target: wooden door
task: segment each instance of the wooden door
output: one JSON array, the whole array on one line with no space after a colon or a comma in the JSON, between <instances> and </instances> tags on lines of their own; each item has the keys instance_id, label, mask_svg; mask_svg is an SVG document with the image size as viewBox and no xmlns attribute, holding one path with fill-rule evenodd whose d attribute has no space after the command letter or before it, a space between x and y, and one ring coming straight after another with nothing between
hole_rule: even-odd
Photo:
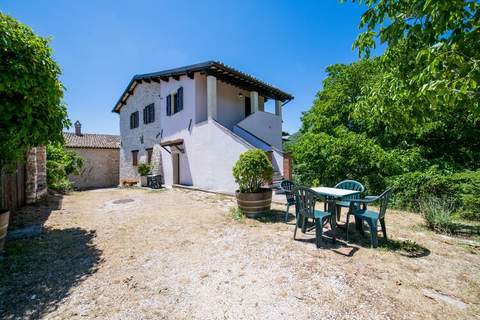
<instances>
[{"instance_id":1,"label":"wooden door","mask_svg":"<svg viewBox=\"0 0 480 320\"><path fill-rule=\"evenodd\" d=\"M173 180L173 184L180 184L180 154L178 153L172 153L172 162Z\"/></svg>"}]
</instances>

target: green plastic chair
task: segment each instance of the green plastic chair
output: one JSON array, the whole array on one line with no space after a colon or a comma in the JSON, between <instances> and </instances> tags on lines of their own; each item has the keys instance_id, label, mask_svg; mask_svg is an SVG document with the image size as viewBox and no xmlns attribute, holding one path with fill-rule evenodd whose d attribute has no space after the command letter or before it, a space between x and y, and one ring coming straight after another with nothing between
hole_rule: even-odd
<instances>
[{"instance_id":1,"label":"green plastic chair","mask_svg":"<svg viewBox=\"0 0 480 320\"><path fill-rule=\"evenodd\" d=\"M338 188L350 190L360 191L360 192L359 194L343 197L341 200L336 202L336 212L337 220L339 220L341 215L341 208L349 208L350 206L350 200L353 199L360 199L360 194L361 193L365 191L365 189L363 185L359 182L354 180L343 180L335 185L335 188Z\"/></svg>"},{"instance_id":2,"label":"green plastic chair","mask_svg":"<svg viewBox=\"0 0 480 320\"><path fill-rule=\"evenodd\" d=\"M294 240L296 240L296 235L298 227L300 224L300 220L303 220L301 225L305 227L305 219L310 218L314 220L316 237L316 245L318 249L322 241L323 233L323 226L332 216L331 212L327 211L328 200L323 196L308 188L300 186L294 189L293 192L295 199L295 205L297 209L297 219L294 232ZM324 201L324 211L315 210L316 201ZM335 241L335 229L334 234L333 240Z\"/></svg>"},{"instance_id":3,"label":"green plastic chair","mask_svg":"<svg viewBox=\"0 0 480 320\"><path fill-rule=\"evenodd\" d=\"M388 206L388 202L392 192L392 188L389 188L379 196L369 196L364 199L356 199L350 200L350 207L347 215L346 238L348 242L349 220L350 215L354 216L356 220L367 222L370 228L371 244L374 248L378 246L377 231L378 233L378 221L380 221L381 227L383 234L384 240L387 240L387 237L385 221L385 214ZM368 209L367 204L378 202L380 206L379 212L373 211ZM363 225L361 225L362 229Z\"/></svg>"},{"instance_id":4,"label":"green plastic chair","mask_svg":"<svg viewBox=\"0 0 480 320\"><path fill-rule=\"evenodd\" d=\"M286 205L285 222L288 222L289 210L290 206L295 205L295 198L293 192L295 185L294 183L288 180L283 180L281 183L281 188L284 190L286 198L287 203ZM295 217L297 217L297 213L296 212Z\"/></svg>"}]
</instances>

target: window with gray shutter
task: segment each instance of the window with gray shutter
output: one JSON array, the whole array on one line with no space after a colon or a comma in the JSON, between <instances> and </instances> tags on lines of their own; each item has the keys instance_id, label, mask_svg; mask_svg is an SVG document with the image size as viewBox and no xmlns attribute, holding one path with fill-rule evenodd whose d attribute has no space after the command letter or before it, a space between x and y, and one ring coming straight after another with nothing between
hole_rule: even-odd
<instances>
[{"instance_id":1,"label":"window with gray shutter","mask_svg":"<svg viewBox=\"0 0 480 320\"><path fill-rule=\"evenodd\" d=\"M177 111L178 112L182 110L183 110L183 87L180 87L177 91L177 98L178 102Z\"/></svg>"},{"instance_id":2,"label":"window with gray shutter","mask_svg":"<svg viewBox=\"0 0 480 320\"><path fill-rule=\"evenodd\" d=\"M172 112L171 107L171 95L168 95L166 98L166 110L167 116L171 116Z\"/></svg>"},{"instance_id":3,"label":"window with gray shutter","mask_svg":"<svg viewBox=\"0 0 480 320\"><path fill-rule=\"evenodd\" d=\"M143 118L144 124L147 124L152 123L155 121L154 104L150 104L143 109Z\"/></svg>"},{"instance_id":4,"label":"window with gray shutter","mask_svg":"<svg viewBox=\"0 0 480 320\"><path fill-rule=\"evenodd\" d=\"M131 112L130 119L130 129L138 128L139 124L139 112L137 111L132 113Z\"/></svg>"}]
</instances>

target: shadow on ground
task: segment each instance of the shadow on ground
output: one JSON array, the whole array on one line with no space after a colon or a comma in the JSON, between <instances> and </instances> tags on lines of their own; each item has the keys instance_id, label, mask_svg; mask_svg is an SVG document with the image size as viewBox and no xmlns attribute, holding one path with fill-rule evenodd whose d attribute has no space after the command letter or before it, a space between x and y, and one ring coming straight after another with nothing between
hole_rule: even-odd
<instances>
[{"instance_id":1,"label":"shadow on ground","mask_svg":"<svg viewBox=\"0 0 480 320\"><path fill-rule=\"evenodd\" d=\"M9 230L19 229L27 227L34 224L39 224L43 225L48 219L52 211L59 210L62 208L63 198L62 194L54 193L56 194L49 194L43 199L37 203L30 205L25 206L19 209L15 212L10 214Z\"/></svg>"},{"instance_id":2,"label":"shadow on ground","mask_svg":"<svg viewBox=\"0 0 480 320\"><path fill-rule=\"evenodd\" d=\"M355 230L355 224L351 223L349 230L349 242L346 241L345 225L337 229L337 241L332 241L333 234L331 230L324 231L324 238L322 244L322 248L331 250L341 255L352 257L358 251L360 247L369 248L371 247L369 231L365 231L363 236L360 232ZM427 256L431 253L430 250L422 246L411 240L407 240L383 239L380 232L379 237L378 249L396 252L403 256L413 258L418 258ZM274 210L257 218L259 222L270 223L285 222L285 211ZM301 239L297 239L297 241L315 244L315 233L314 226L309 220L307 223L307 232L308 238ZM289 214L287 219L289 224L295 225L294 215ZM346 253L336 250L341 248L348 249ZM300 227L297 234L301 233Z\"/></svg>"},{"instance_id":3,"label":"shadow on ground","mask_svg":"<svg viewBox=\"0 0 480 320\"><path fill-rule=\"evenodd\" d=\"M37 238L6 242L6 255L0 263L0 319L38 319L48 312L54 310L63 299L68 296L69 290L95 272L100 261L101 253L92 243L96 232L77 228L67 229L46 229L44 234Z\"/></svg>"},{"instance_id":4,"label":"shadow on ground","mask_svg":"<svg viewBox=\"0 0 480 320\"><path fill-rule=\"evenodd\" d=\"M270 211L262 214L256 217L255 220L256 220L263 223L272 223L285 222L285 211L277 210L272 210ZM295 217L291 214L289 214L288 219L289 221L293 219Z\"/></svg>"}]
</instances>

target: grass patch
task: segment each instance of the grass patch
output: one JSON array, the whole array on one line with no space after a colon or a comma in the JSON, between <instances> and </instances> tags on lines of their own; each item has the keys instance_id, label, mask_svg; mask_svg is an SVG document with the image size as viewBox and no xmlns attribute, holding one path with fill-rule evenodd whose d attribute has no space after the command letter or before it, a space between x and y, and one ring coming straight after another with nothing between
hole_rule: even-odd
<instances>
[{"instance_id":1,"label":"grass patch","mask_svg":"<svg viewBox=\"0 0 480 320\"><path fill-rule=\"evenodd\" d=\"M245 221L245 214L237 207L232 207L229 212L230 212L230 217L231 215L232 219L240 223L244 223Z\"/></svg>"},{"instance_id":2,"label":"grass patch","mask_svg":"<svg viewBox=\"0 0 480 320\"><path fill-rule=\"evenodd\" d=\"M430 197L422 201L420 205L420 210L423 217L426 225L429 229L439 233L443 233L450 234L455 233L456 225L453 220L453 213L455 209L453 202L445 198Z\"/></svg>"}]
</instances>

